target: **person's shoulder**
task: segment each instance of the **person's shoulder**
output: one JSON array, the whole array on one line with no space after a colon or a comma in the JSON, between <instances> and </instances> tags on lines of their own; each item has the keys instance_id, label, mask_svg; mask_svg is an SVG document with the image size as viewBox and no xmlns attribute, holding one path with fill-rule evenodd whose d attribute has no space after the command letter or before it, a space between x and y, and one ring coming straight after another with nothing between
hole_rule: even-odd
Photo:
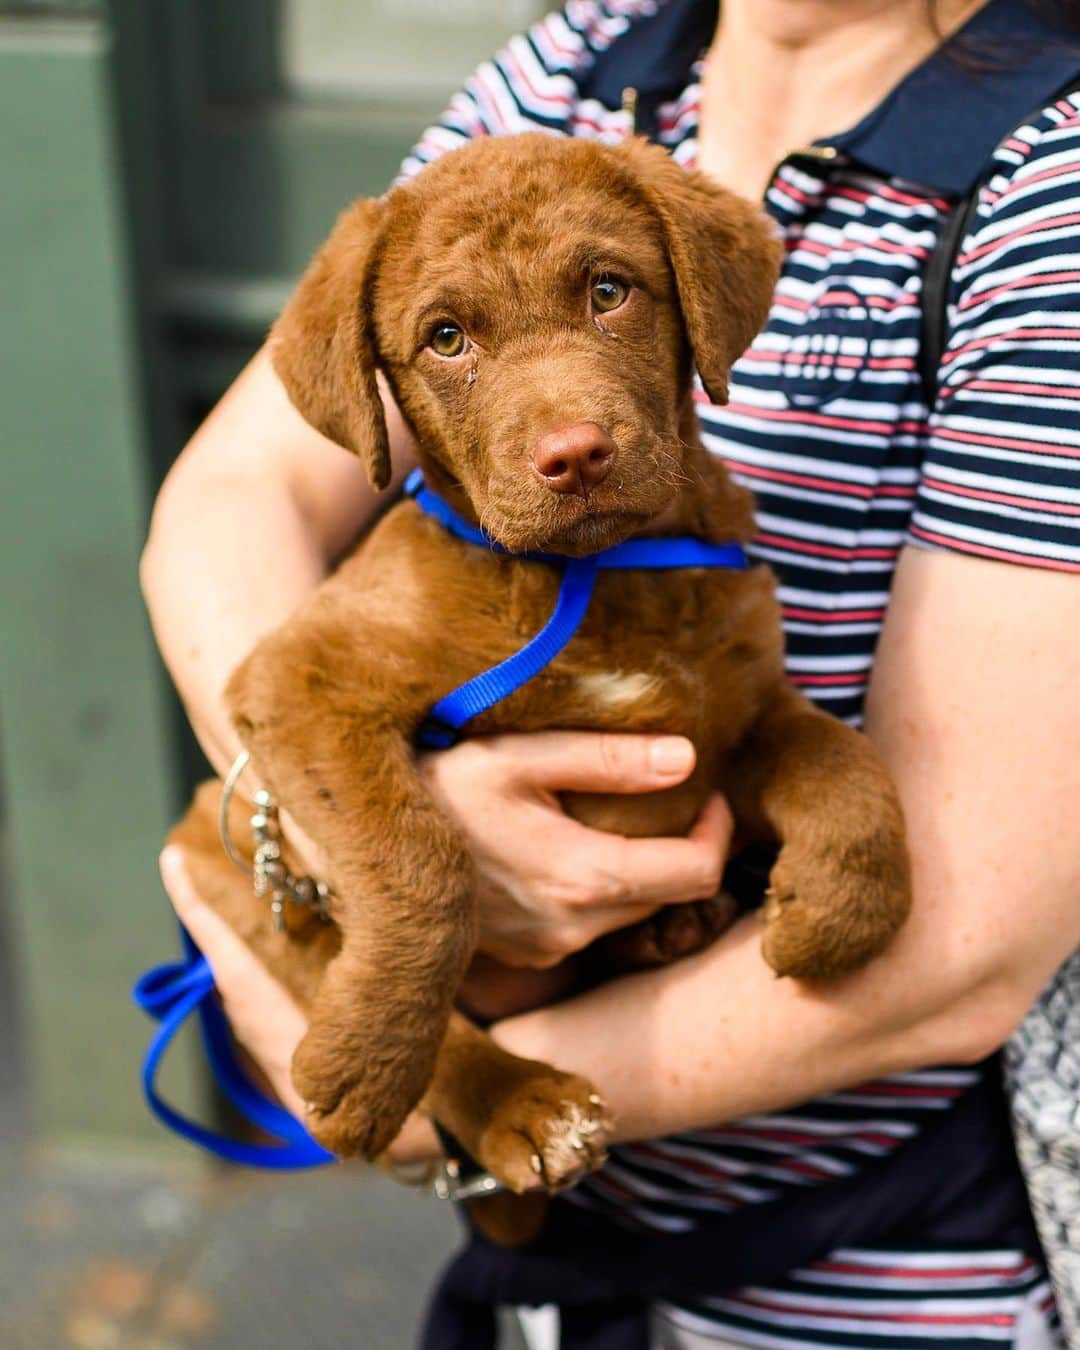
<instances>
[{"instance_id":1,"label":"person's shoulder","mask_svg":"<svg viewBox=\"0 0 1080 1350\"><path fill-rule=\"evenodd\" d=\"M969 227L958 254L953 281L962 316L973 302L972 292L983 292L1004 269L1018 268L1030 276L1057 266L1062 255L1075 253L1075 239L1080 220L1080 74L1073 90L1051 99L1010 131L998 144L979 186ZM1015 302L1020 298L994 286L993 295L1002 303Z\"/></svg>"},{"instance_id":2,"label":"person's shoulder","mask_svg":"<svg viewBox=\"0 0 1080 1350\"><path fill-rule=\"evenodd\" d=\"M1080 372L1080 294L1076 256L1080 225L1080 96L1080 91L1049 102L1001 141L979 195L977 214L958 255L947 343L910 532L914 543L1039 567L1076 571L1080 566L1080 436L1074 392Z\"/></svg>"},{"instance_id":3,"label":"person's shoulder","mask_svg":"<svg viewBox=\"0 0 1080 1350\"><path fill-rule=\"evenodd\" d=\"M598 59L608 57L631 30L665 12L669 0L570 0L506 43L492 58L481 63L453 98L439 121L427 130L404 163L398 181L409 179L428 163L473 138L486 135L499 136L539 130L557 134L584 134L593 123L579 116L582 106L595 98L590 79Z\"/></svg>"},{"instance_id":4,"label":"person's shoulder","mask_svg":"<svg viewBox=\"0 0 1080 1350\"><path fill-rule=\"evenodd\" d=\"M1007 232L1010 220L1024 218L1028 235L1038 233L1038 217L1044 216L1049 226L1064 206L1080 205L1080 69L1074 89L1051 100L1013 129L997 146L980 193L977 222L992 225L985 245Z\"/></svg>"},{"instance_id":5,"label":"person's shoulder","mask_svg":"<svg viewBox=\"0 0 1080 1350\"><path fill-rule=\"evenodd\" d=\"M1029 114L1002 139L994 153L994 171L1009 180L1021 173L1025 166L1034 160L1066 150L1075 156L1080 132L1080 55L1078 55L1076 76L1066 89L1051 97Z\"/></svg>"}]
</instances>

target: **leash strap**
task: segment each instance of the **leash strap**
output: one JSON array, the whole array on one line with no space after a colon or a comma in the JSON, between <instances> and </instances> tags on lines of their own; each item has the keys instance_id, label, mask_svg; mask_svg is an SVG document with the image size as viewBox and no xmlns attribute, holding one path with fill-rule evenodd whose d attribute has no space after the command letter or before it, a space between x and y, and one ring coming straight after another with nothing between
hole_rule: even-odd
<instances>
[{"instance_id":1,"label":"leash strap","mask_svg":"<svg viewBox=\"0 0 1080 1350\"><path fill-rule=\"evenodd\" d=\"M521 554L513 554L484 531L466 522L440 497L427 487L421 469L414 469L406 479L405 491L425 513L437 520L447 531L463 541L477 545L501 556L541 562L563 567L574 561L587 561L595 564L598 570L670 570L694 567L704 567L746 570L749 565L745 551L739 543L716 544L689 536L655 537L629 540L582 560L559 554L532 551Z\"/></svg>"},{"instance_id":2,"label":"leash strap","mask_svg":"<svg viewBox=\"0 0 1080 1350\"><path fill-rule=\"evenodd\" d=\"M140 978L133 989L134 1003L159 1023L142 1064L142 1087L152 1113L175 1132L225 1161L263 1169L292 1170L321 1166L334 1161L333 1155L322 1149L291 1114L250 1083L236 1054L227 1020L217 1001L213 972L188 933L181 927L184 959L155 967ZM483 531L467 523L444 501L426 487L419 469L407 479L406 492L452 535L500 555L522 557L562 568L562 579L555 609L544 627L518 652L453 690L435 705L419 732L418 742L427 749L453 746L463 726L522 687L555 659L576 633L587 611L599 570L716 567L744 570L749 564L740 544L716 544L690 537L634 539L584 559L544 553L512 555ZM206 1055L218 1085L240 1116L279 1143L262 1144L230 1139L186 1117L162 1099L157 1087L157 1075L166 1051L191 1014L197 1014ZM458 1179L455 1195L489 1193L487 1182Z\"/></svg>"},{"instance_id":3,"label":"leash strap","mask_svg":"<svg viewBox=\"0 0 1080 1350\"><path fill-rule=\"evenodd\" d=\"M501 556L517 556L562 567L563 575L555 610L541 631L516 653L452 691L433 707L418 733L419 744L428 750L452 747L465 724L514 693L552 662L576 633L589 605L598 570L661 570L703 567L743 570L749 565L741 544L715 544L692 537L633 539L585 559L547 553L511 554L487 534L462 519L443 499L426 487L419 468L406 479L406 491L423 510L457 538L488 549Z\"/></svg>"},{"instance_id":4,"label":"leash strap","mask_svg":"<svg viewBox=\"0 0 1080 1350\"><path fill-rule=\"evenodd\" d=\"M555 610L541 631L512 656L455 689L432 708L419 733L420 743L426 748L447 748L455 742L462 726L507 697L529 681L552 661L576 633L587 609L594 589L597 567L592 558L570 560L566 565Z\"/></svg>"},{"instance_id":5,"label":"leash strap","mask_svg":"<svg viewBox=\"0 0 1080 1350\"><path fill-rule=\"evenodd\" d=\"M250 1083L237 1057L227 1020L218 1004L212 970L185 929L181 928L184 959L154 967L137 981L132 994L135 1004L159 1023L142 1062L143 1093L154 1116L175 1132L225 1161L263 1169L294 1170L321 1166L334 1161L333 1155L322 1149L292 1115ZM163 1056L191 1014L197 1013L205 1051L215 1080L237 1112L259 1130L282 1142L275 1144L260 1144L231 1139L181 1114L161 1097L156 1082Z\"/></svg>"}]
</instances>

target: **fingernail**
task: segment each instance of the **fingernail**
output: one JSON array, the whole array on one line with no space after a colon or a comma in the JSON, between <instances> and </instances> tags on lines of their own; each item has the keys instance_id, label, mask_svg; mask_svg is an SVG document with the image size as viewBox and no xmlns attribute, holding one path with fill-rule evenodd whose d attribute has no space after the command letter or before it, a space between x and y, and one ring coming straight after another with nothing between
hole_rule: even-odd
<instances>
[{"instance_id":1,"label":"fingernail","mask_svg":"<svg viewBox=\"0 0 1080 1350\"><path fill-rule=\"evenodd\" d=\"M168 885L175 881L183 870L183 857L180 848L173 843L164 848L159 857L159 868L163 881Z\"/></svg>"},{"instance_id":2,"label":"fingernail","mask_svg":"<svg viewBox=\"0 0 1080 1350\"><path fill-rule=\"evenodd\" d=\"M684 738L672 736L655 739L650 745L649 754L650 765L655 774L684 776L693 765L695 756L691 743Z\"/></svg>"}]
</instances>

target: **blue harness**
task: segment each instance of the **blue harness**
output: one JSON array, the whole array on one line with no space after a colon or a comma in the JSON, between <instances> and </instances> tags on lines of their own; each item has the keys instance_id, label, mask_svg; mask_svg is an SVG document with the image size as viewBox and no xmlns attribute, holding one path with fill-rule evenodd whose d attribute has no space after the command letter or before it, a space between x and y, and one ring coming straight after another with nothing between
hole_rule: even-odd
<instances>
[{"instance_id":1,"label":"blue harness","mask_svg":"<svg viewBox=\"0 0 1080 1350\"><path fill-rule=\"evenodd\" d=\"M227 1020L217 1000L212 970L186 931L181 928L184 959L153 968L139 979L133 990L134 1003L159 1022L142 1064L142 1087L151 1112L172 1130L226 1161L267 1169L302 1169L335 1161L282 1106L267 1097L249 1081L238 1060ZM511 554L488 535L467 523L426 486L418 469L406 481L406 493L453 536L505 556L522 557L562 568L562 580L555 609L545 626L518 652L452 691L433 706L417 737L422 749L449 748L467 723L509 696L549 665L576 633L587 610L599 571L706 567L745 570L748 564L744 549L738 543L715 544L690 537L633 539L584 559L544 553ZM197 1010L206 1055L219 1088L241 1116L278 1143L262 1144L230 1139L184 1116L160 1098L155 1079L165 1051L189 1016Z\"/></svg>"}]
</instances>

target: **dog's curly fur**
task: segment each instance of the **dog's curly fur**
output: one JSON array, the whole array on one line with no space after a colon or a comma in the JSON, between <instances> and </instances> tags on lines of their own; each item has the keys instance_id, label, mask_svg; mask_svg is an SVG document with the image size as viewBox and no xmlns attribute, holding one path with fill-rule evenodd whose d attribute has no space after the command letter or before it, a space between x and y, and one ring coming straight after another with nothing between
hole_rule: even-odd
<instances>
[{"instance_id":1,"label":"dog's curly fur","mask_svg":"<svg viewBox=\"0 0 1080 1350\"><path fill-rule=\"evenodd\" d=\"M750 205L639 140L616 147L532 135L480 142L449 155L379 201L361 201L344 213L272 332L274 363L295 405L312 425L362 457L376 486L389 481L388 441L375 379L381 369L415 435L429 482L459 511L511 549L587 554L633 535L693 534L716 542L751 538L752 501L699 441L691 396L694 367L713 401L725 401L729 370L768 312L781 246ZM591 1084L504 1053L453 1009L456 989L475 951L476 917L470 863L460 834L435 805L417 772L413 739L426 712L452 688L519 648L551 614L560 579L552 566L494 556L454 538L407 500L394 507L303 609L257 646L229 683L228 706L259 777L325 850L336 903L333 926L292 913L287 934L277 936L212 837L219 785L206 786L175 836L191 848L196 882L310 1011L310 1026L292 1068L315 1137L339 1154L380 1155L419 1101L513 1191L562 1185L601 1160L609 1120ZM764 954L778 974L820 980L854 969L881 951L909 910L908 867L898 798L868 741L815 709L784 680L780 621L771 573L759 566L746 572L700 569L602 574L582 629L548 669L469 727L469 734L554 728L683 733L696 745L698 766L684 785L640 796L565 795L566 810L587 824L632 836L686 832L712 790L726 792L742 837L781 843L764 912ZM603 428L617 453L611 472L587 495L555 492L531 466L532 448L551 431L587 421ZM620 960L641 965L707 942L732 916L724 903L675 909L617 939ZM597 276L618 277L628 289L624 303L601 315L589 303ZM461 355L441 357L430 346L433 329L450 321L468 336Z\"/></svg>"}]
</instances>

